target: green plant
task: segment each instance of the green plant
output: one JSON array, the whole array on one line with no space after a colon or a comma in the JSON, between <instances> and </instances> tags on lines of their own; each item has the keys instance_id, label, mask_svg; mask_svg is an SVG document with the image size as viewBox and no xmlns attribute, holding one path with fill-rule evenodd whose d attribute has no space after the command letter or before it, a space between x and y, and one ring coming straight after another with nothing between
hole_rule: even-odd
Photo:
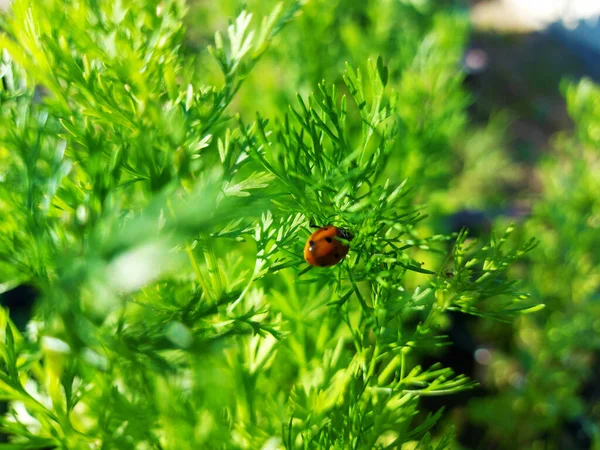
<instances>
[{"instance_id":1,"label":"green plant","mask_svg":"<svg viewBox=\"0 0 600 450\"><path fill-rule=\"evenodd\" d=\"M427 203L431 221L421 223L421 233L434 234L445 228L445 217L466 208L488 209L497 214L505 204L506 189L519 180L519 169L507 156L504 141L509 120L499 114L483 126L468 121L467 108L472 101L464 86L465 75L459 70L470 31L469 21L463 10L442 7L439 2L429 1L412 2L406 1L358 2L350 0L312 0L303 5L301 13L294 21L293 31L281 35L261 61L260 69L249 74L245 81L245 87L236 98L235 105L245 122L253 120L257 110L264 117L276 117L291 104L295 104L298 91L304 99L322 81L335 86L340 94L348 94L343 78L346 64L356 68L375 55L381 55L389 67L387 89L396 92L400 99L393 113L401 138L396 139L394 152L390 155L385 173L392 183L399 184L407 178L419 181L412 183L418 201ZM193 32L186 42L187 48L194 49L197 62L208 75L210 55L198 51L198 42L210 42L209 27L193 27L198 23L221 26L224 17L234 14L239 5L236 0L222 0L217 3L192 1L187 19ZM250 8L266 11L275 4L271 1L249 1ZM347 124L354 133L360 122L351 120Z\"/></svg>"},{"instance_id":2,"label":"green plant","mask_svg":"<svg viewBox=\"0 0 600 450\"><path fill-rule=\"evenodd\" d=\"M1 316L3 335L0 396L11 404L0 425L10 442L5 448L399 448L410 441L421 448L447 448L451 443L451 429L432 437L430 431L442 412L417 418L421 396L450 394L471 387L474 383L442 366L420 367L419 354L445 343L438 326L448 310L507 320L536 308L510 277L510 266L532 248L533 242L508 245L511 228L488 243L477 243L460 232L449 256L444 248L452 236L424 236L417 226L425 217L408 182L399 183L385 173L404 129L401 112L416 106L387 89L390 72L381 58L368 62L366 75L348 65L344 76L346 96L326 84L271 121L259 114L253 124L240 116L235 124L227 111L243 82L275 36L300 6L278 7L254 29L247 11L230 24L226 38L217 33L211 52L223 77L221 85L202 84L203 67L192 64L182 52L184 4L180 1L100 2L89 0L37 4L16 0L0 43L5 49L2 69L0 155L2 161L0 273L6 286L30 282L41 291L36 310L25 334L16 329L5 310ZM309 221L341 225L355 234L349 256L333 269L306 269L301 256ZM444 263L428 268L418 258L424 253L438 254ZM409 289L404 277L411 272L421 276L418 287ZM429 182L425 171L411 185ZM48 91L36 98L35 82Z\"/></svg>"},{"instance_id":3,"label":"green plant","mask_svg":"<svg viewBox=\"0 0 600 450\"><path fill-rule=\"evenodd\" d=\"M597 197L600 181L597 172L600 141L600 88L588 79L565 85L565 95L569 112L576 125L574 132L562 133L554 138L553 153L545 158L538 169L544 192L535 204L532 216L527 223L527 232L540 238L540 249L529 256L524 277L533 296L548 305L543 314L521 318L515 324L513 350L510 354L498 353L487 380L489 384L499 389L498 395L474 401L471 406L471 415L474 421L489 427L490 436L506 448L532 448L543 441L546 448L587 448L586 440L598 444L598 409L588 398L597 395L594 370L600 345L597 335L599 323L600 262L596 248L600 238L599 224L600 204ZM566 423L574 424L575 431L570 436L563 432ZM502 421L488 412L505 410Z\"/></svg>"}]
</instances>

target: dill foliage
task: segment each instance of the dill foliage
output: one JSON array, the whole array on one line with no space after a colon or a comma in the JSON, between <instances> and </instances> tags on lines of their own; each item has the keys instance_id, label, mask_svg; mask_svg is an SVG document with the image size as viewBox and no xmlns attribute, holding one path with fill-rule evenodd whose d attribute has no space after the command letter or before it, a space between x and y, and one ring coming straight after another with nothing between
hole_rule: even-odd
<instances>
[{"instance_id":1,"label":"dill foliage","mask_svg":"<svg viewBox=\"0 0 600 450\"><path fill-rule=\"evenodd\" d=\"M408 181L389 168L403 164L396 151L407 128L406 112L418 99L394 94L388 68L381 57L364 62L362 69L347 65L341 85L317 84L315 91L272 117L236 115L234 101L244 82L276 36L302 9L300 2L280 6L257 22L246 10L215 36L209 50L217 66L198 65L184 47L183 0L115 2L88 0L30 2L16 0L3 21L0 103L0 285L6 293L18 286L32 286L37 297L30 321L19 326L8 309L1 310L0 397L7 402L0 426L6 441L0 448L109 448L114 449L257 448L398 448L411 441L421 449L444 449L452 443L452 429L429 433L443 413L419 414L420 397L455 393L475 385L468 378L438 364L422 368L418 358L446 341L440 324L450 309L503 321L539 308L511 277L510 267L534 246L533 240L519 245L511 239L512 226L485 243L470 239L465 230L457 236L424 233L425 206L415 201L419 186L429 183L425 171ZM334 268L307 268L301 254L311 223L341 226L354 234L349 255ZM221 77L207 75L216 66Z\"/></svg>"},{"instance_id":2,"label":"dill foliage","mask_svg":"<svg viewBox=\"0 0 600 450\"><path fill-rule=\"evenodd\" d=\"M543 313L520 318L515 325L519 358L527 363L505 373L520 382L508 384L503 376L498 376L494 386L499 388L495 395L472 402L470 414L475 421L488 427L503 448L526 447L540 441L545 434L554 434L567 424L574 432L555 438L546 444L548 448L592 448L600 437L597 421L598 413L595 405L597 370L597 355L600 348L599 329L600 258L596 250L600 237L600 202L597 195L600 183L597 171L599 159L600 87L588 79L564 84L564 89L568 110L576 126L572 132L563 132L553 138L553 155L544 158L539 168L539 177L543 184L543 191L527 224L527 233L537 235L543 245L528 256L527 270L524 275L528 288L535 297L545 299L547 307ZM507 366L519 361L514 355L500 353L498 365ZM494 410L511 411L499 420L488 413Z\"/></svg>"}]
</instances>

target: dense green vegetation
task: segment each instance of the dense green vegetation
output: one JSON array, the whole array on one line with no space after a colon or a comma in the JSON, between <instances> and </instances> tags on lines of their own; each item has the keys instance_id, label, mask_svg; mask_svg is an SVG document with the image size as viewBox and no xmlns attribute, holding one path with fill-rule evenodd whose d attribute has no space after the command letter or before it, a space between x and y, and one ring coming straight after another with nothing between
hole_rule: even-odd
<instances>
[{"instance_id":1,"label":"dense green vegetation","mask_svg":"<svg viewBox=\"0 0 600 450\"><path fill-rule=\"evenodd\" d=\"M0 311L1 348L0 397L5 403L0 448L218 449L429 449L460 448L461 424L423 401L476 389L478 382L438 362L450 342L446 334L456 313L473 317L484 334L499 334L494 324L505 324L500 337L517 351L497 354L487 373L495 392L469 403L470 422L486 426L496 446L532 448L564 422L581 417L592 436L599 411L585 402L580 393L593 371L600 276L597 247L600 206L597 199L600 89L587 81L564 88L578 132L557 137L556 150L539 168L544 190L526 223L499 215L491 233L451 232L443 217L465 208L506 207L504 191L519 170L503 151L501 119L482 126L470 124L460 64L469 26L463 13L428 2L357 2L350 0L295 2L225 2L52 0L41 2L16 0L2 21L0 78L0 288L6 308ZM349 255L332 268L310 267L302 257L311 224L340 226L354 234ZM36 301L29 313L7 301L12 291ZM524 383L510 382L517 371ZM525 361L520 370L505 370Z\"/></svg>"}]
</instances>

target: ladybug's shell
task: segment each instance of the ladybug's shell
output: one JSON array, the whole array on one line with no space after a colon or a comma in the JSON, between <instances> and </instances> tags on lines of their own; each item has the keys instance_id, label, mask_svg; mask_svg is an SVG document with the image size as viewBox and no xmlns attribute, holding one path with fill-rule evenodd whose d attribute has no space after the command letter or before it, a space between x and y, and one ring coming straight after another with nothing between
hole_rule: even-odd
<instances>
[{"instance_id":1,"label":"ladybug's shell","mask_svg":"<svg viewBox=\"0 0 600 450\"><path fill-rule=\"evenodd\" d=\"M323 267L335 265L343 259L347 254L349 250L349 246L341 242L338 238L349 240L351 239L351 235L343 230L332 226L321 227L311 235L306 244L304 250L304 258L310 265Z\"/></svg>"}]
</instances>

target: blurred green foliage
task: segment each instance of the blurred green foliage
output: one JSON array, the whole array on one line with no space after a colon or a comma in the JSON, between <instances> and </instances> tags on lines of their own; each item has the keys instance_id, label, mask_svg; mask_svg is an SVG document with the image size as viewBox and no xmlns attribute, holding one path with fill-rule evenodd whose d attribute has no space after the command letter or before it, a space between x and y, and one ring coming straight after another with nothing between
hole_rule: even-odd
<instances>
[{"instance_id":1,"label":"blurred green foliage","mask_svg":"<svg viewBox=\"0 0 600 450\"><path fill-rule=\"evenodd\" d=\"M464 206L499 205L503 200L490 185L509 183L516 169L501 152L501 119L481 128L468 123L460 62L468 28L464 15L431 2L250 2L245 10L236 2L199 2L186 6L183 1L140 1L49 0L42 3L16 0L3 22L0 103L0 285L3 291L28 283L41 292L27 330L19 330L3 309L0 396L9 405L0 425L7 441L0 448L245 448L249 449L376 448L438 449L456 447L451 426L432 429L443 413L423 414L421 397L449 395L473 387L475 382L440 365L422 366L422 356L446 344L443 328L450 310L493 320L517 321L523 332L543 336L544 318L555 321L552 345L579 345L565 324L573 324L560 310L564 292L577 293L586 327L596 327L588 302L599 290L581 270L594 274L593 236L584 225L573 229L591 203L595 177L584 165L573 167L571 183L582 183L576 202L561 189L549 191L525 234L543 238L543 249L532 252L526 276L532 287L518 284L519 265L536 243L514 235L514 226L477 242L465 232L450 236L424 212L454 211ZM341 226L354 234L349 255L333 268L308 268L301 255L311 224ZM594 103L586 97L594 88L584 84L568 93L588 157L593 159ZM543 378L557 352L547 344L548 359L536 359L535 376L560 386L571 401L581 381ZM572 289L547 282L565 261L574 261ZM564 253L558 245L563 232L584 240ZM561 417L582 409L560 400ZM544 316L522 314L539 310L543 301L553 305ZM544 170L564 170L564 164L550 162ZM552 221L561 211L574 222ZM544 353L533 347L526 349L539 358ZM576 210L555 207L560 200ZM583 331L580 341L593 345ZM579 152L579 144L564 147Z\"/></svg>"},{"instance_id":2,"label":"blurred green foliage","mask_svg":"<svg viewBox=\"0 0 600 450\"><path fill-rule=\"evenodd\" d=\"M597 447L600 442L597 378L600 320L600 259L597 249L600 242L600 202L597 195L600 184L598 172L600 140L600 87L585 79L577 83L565 83L564 90L569 112L576 125L572 133L562 133L554 137L553 152L540 163L538 175L542 183L542 192L527 223L527 233L538 237L541 245L530 257L524 277L534 298L543 300L547 307L543 314L524 317L515 324L513 349L510 354L500 354L490 384L500 392L496 396L473 402L471 410L473 421L485 424L494 440L501 442L504 448L542 446L546 448L586 448L586 439ZM561 436L565 423L573 423L575 431L572 436ZM494 411L505 411L501 418Z\"/></svg>"},{"instance_id":3,"label":"blurred green foliage","mask_svg":"<svg viewBox=\"0 0 600 450\"><path fill-rule=\"evenodd\" d=\"M516 168L502 150L502 138L507 121L499 116L482 127L467 124L467 109L470 99L463 85L464 75L459 69L468 35L469 24L466 10L442 7L444 2L430 1L395 1L311 0L302 5L302 13L295 19L288 32L282 34L261 61L259 69L250 74L245 81L245 88L234 101L245 120L252 120L256 110L266 117L277 116L291 104L295 103L297 92L306 97L320 83L334 84L341 93L346 92L343 76L346 64L359 68L368 59L381 55L388 68L388 87L402 100L396 104L396 125L400 136L395 145L394 156L386 168L386 175L399 182L408 177L421 181L413 183L434 214L439 210L445 213L453 212L465 207L501 206L503 201L491 186L501 187L514 181ZM188 43L210 42L210 28L196 27L196 23L223 24L223 18L234 15L239 4L234 1L206 2L193 2L186 20L192 32ZM247 1L252 10L269 11L275 1ZM209 64L201 51L197 60L204 68Z\"/></svg>"}]
</instances>

